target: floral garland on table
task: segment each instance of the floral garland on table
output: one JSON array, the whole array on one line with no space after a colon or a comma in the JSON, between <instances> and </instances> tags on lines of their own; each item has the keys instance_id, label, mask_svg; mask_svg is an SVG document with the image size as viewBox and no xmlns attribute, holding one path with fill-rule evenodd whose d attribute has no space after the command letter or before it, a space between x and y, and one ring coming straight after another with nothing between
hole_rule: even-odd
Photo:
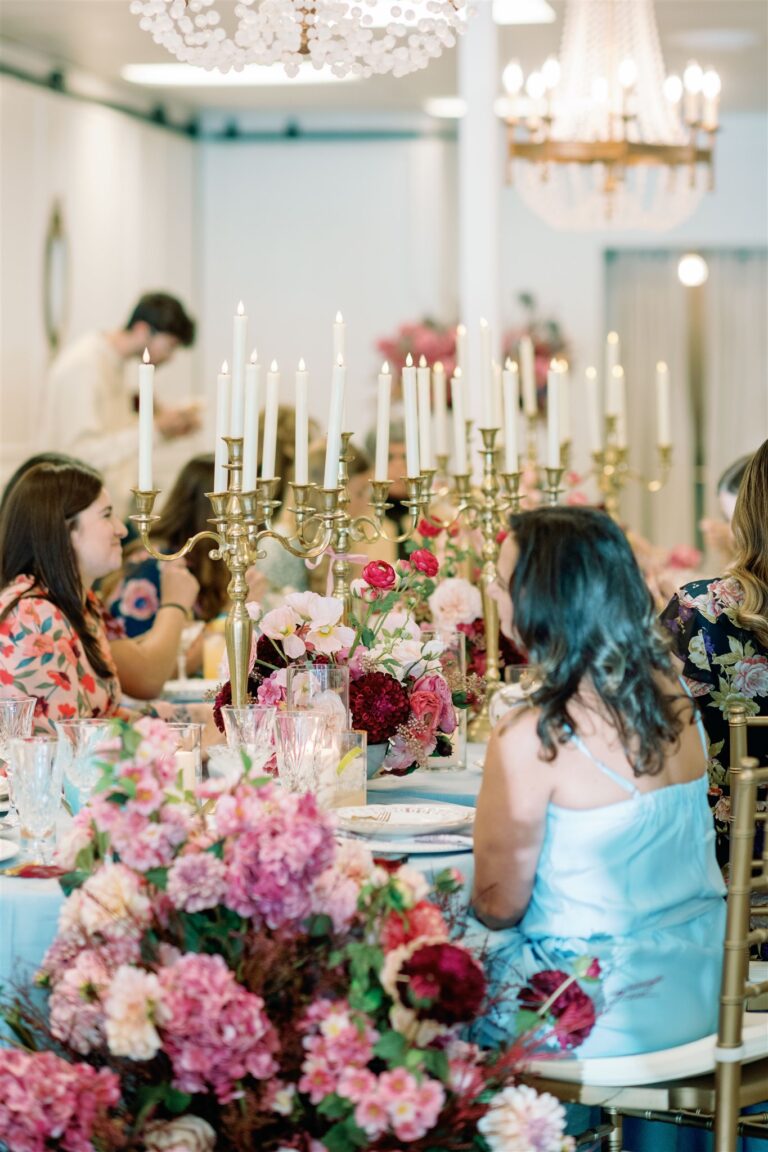
<instances>
[{"instance_id":1,"label":"floral garland on table","mask_svg":"<svg viewBox=\"0 0 768 1152\"><path fill-rule=\"evenodd\" d=\"M249 694L261 704L284 704L287 665L300 660L345 664L350 669L350 706L352 727L367 730L369 744L388 744L382 771L402 775L426 763L429 756L449 754L457 723L455 706L465 704L465 685L448 683L441 662L443 643L424 637L412 611L433 593L439 564L432 552L422 548L394 567L383 561L371 561L350 587L359 610L354 628L341 623L342 605L337 599L310 592L286 594L283 605L260 616L250 669ZM227 681L217 695L214 710L215 721L222 731L221 706L231 701L231 685Z\"/></svg>"},{"instance_id":2,"label":"floral garland on table","mask_svg":"<svg viewBox=\"0 0 768 1152\"><path fill-rule=\"evenodd\" d=\"M0 1144L16 1152L303 1152L397 1151L561 1152L574 1146L563 1134L564 1110L554 1099L515 1083L526 1057L553 1037L565 1049L581 1042L595 1021L593 1001L564 973L540 973L521 994L521 1036L506 1050L482 1051L460 1033L484 1009L488 991L482 965L456 937L446 903L461 885L457 873L442 872L434 884L445 908L430 901L427 881L410 867L379 867L360 843L335 841L333 824L311 795L294 795L246 772L236 783L209 782L186 794L173 762L174 738L162 722L144 719L134 727L119 723L95 799L79 813L60 855L65 893L58 934L37 976L48 1003L41 1013L28 996L5 1006L4 1013L21 1046L0 1051ZM594 961L582 959L583 977L596 976Z\"/></svg>"}]
</instances>

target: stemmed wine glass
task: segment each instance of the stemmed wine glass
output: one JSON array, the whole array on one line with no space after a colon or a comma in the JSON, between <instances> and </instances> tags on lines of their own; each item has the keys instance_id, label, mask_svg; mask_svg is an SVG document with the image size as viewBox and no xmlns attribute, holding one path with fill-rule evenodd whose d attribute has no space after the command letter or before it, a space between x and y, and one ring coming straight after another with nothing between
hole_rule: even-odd
<instances>
[{"instance_id":1,"label":"stemmed wine glass","mask_svg":"<svg viewBox=\"0 0 768 1152\"><path fill-rule=\"evenodd\" d=\"M14 783L14 793L18 810L21 836L29 841L28 852L32 859L48 863L55 838L56 822L62 800L62 771L57 740L40 736L31 736L23 738L14 738L10 743L10 756L13 763Z\"/></svg>"},{"instance_id":2,"label":"stemmed wine glass","mask_svg":"<svg viewBox=\"0 0 768 1152\"><path fill-rule=\"evenodd\" d=\"M225 706L221 709L229 751L238 753L245 752L250 760L250 772L257 772L264 766L274 752L276 707L267 705L249 704L243 707Z\"/></svg>"},{"instance_id":3,"label":"stemmed wine glass","mask_svg":"<svg viewBox=\"0 0 768 1152\"><path fill-rule=\"evenodd\" d=\"M78 792L78 806L83 806L88 800L100 778L105 758L103 754L113 749L114 724L112 720L88 718L68 721L54 721L59 740L57 762L60 772Z\"/></svg>"},{"instance_id":4,"label":"stemmed wine glass","mask_svg":"<svg viewBox=\"0 0 768 1152\"><path fill-rule=\"evenodd\" d=\"M7 828L17 827L19 821L14 800L13 777L13 769L10 757L10 743L15 738L31 736L36 698L28 696L0 700L0 766L5 768L8 790L9 808L4 820L0 821L0 826Z\"/></svg>"}]
</instances>

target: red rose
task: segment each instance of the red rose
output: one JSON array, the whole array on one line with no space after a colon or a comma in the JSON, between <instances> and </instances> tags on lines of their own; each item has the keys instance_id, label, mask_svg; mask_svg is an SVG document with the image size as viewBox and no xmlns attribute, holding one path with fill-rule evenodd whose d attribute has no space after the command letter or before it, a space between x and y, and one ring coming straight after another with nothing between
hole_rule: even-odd
<instances>
[{"instance_id":1,"label":"red rose","mask_svg":"<svg viewBox=\"0 0 768 1152\"><path fill-rule=\"evenodd\" d=\"M419 689L412 692L409 699L410 709L413 716L423 724L430 735L435 735L441 717L443 702L436 692L424 689Z\"/></svg>"},{"instance_id":2,"label":"red rose","mask_svg":"<svg viewBox=\"0 0 768 1152\"><path fill-rule=\"evenodd\" d=\"M420 937L447 938L448 928L441 912L435 905L426 900L422 900L406 911L390 911L381 926L380 943L386 953Z\"/></svg>"},{"instance_id":3,"label":"red rose","mask_svg":"<svg viewBox=\"0 0 768 1152\"><path fill-rule=\"evenodd\" d=\"M362 570L362 577L370 586L378 589L387 590L393 589L396 585L397 581L397 576L393 567L385 561L371 561Z\"/></svg>"},{"instance_id":4,"label":"red rose","mask_svg":"<svg viewBox=\"0 0 768 1152\"><path fill-rule=\"evenodd\" d=\"M418 549L411 553L410 557L411 565L429 577L434 577L437 573L439 569L439 563L437 559L431 552L426 549Z\"/></svg>"},{"instance_id":5,"label":"red rose","mask_svg":"<svg viewBox=\"0 0 768 1152\"><path fill-rule=\"evenodd\" d=\"M439 536L442 530L441 528L431 524L427 519L423 518L419 522L417 531L422 537L429 538L435 538Z\"/></svg>"}]
</instances>

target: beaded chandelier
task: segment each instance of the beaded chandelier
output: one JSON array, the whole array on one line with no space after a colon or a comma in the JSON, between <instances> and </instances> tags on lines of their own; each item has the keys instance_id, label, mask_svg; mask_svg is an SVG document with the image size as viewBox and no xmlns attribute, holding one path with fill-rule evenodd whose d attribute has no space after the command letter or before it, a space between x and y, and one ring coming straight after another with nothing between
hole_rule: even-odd
<instances>
[{"instance_id":1,"label":"beaded chandelier","mask_svg":"<svg viewBox=\"0 0 768 1152\"><path fill-rule=\"evenodd\" d=\"M329 69L335 76L364 78L391 72L396 78L422 68L456 42L456 34L462 31L467 15L467 0L250 0L237 0L228 29L222 0L132 0L130 10L140 17L140 26L180 61L210 70L239 70L249 64L282 64L287 74L295 78L304 62L318 69Z\"/></svg>"}]
</instances>

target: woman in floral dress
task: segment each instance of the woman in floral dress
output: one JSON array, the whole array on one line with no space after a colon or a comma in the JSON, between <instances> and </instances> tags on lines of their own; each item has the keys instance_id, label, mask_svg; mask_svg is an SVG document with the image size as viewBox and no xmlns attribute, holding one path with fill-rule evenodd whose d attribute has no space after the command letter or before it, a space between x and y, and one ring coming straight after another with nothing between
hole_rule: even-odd
<instances>
[{"instance_id":1,"label":"woman in floral dress","mask_svg":"<svg viewBox=\"0 0 768 1152\"><path fill-rule=\"evenodd\" d=\"M89 467L74 461L66 464L43 463L29 470L10 491L0 519L0 690L4 696L27 695L36 697L35 734L53 735L55 720L114 715L118 710L120 687L105 630L100 604L91 590L93 583L121 565L121 542L126 530L113 509L99 474Z\"/></svg>"},{"instance_id":2,"label":"woman in floral dress","mask_svg":"<svg viewBox=\"0 0 768 1152\"><path fill-rule=\"evenodd\" d=\"M727 711L735 704L743 705L749 715L768 715L768 440L752 458L745 471L737 497L732 526L735 542L735 558L722 579L696 581L683 586L674 596L662 614L662 623L672 637L673 651L682 663L682 675L698 704L709 742L709 772L711 785L726 792L726 774L729 760ZM768 754L768 730L759 727L749 733L749 752L764 762ZM728 852L724 835L729 808L727 801L716 808L721 856Z\"/></svg>"}]
</instances>

